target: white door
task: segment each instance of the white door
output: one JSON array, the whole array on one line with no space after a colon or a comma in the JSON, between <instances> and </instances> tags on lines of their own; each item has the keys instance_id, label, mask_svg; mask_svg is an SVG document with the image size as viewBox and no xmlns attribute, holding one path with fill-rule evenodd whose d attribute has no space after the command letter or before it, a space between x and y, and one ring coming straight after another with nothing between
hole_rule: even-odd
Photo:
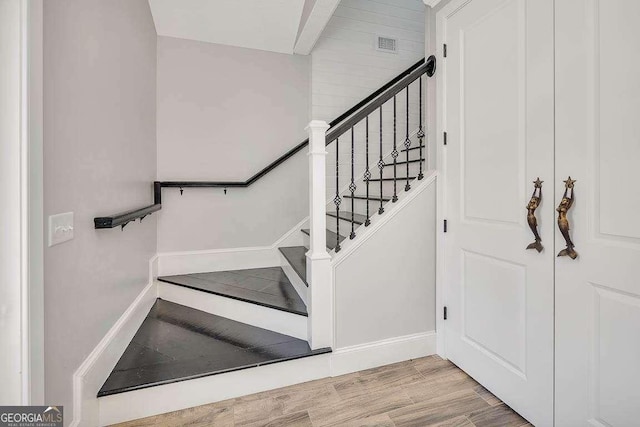
<instances>
[{"instance_id":1,"label":"white door","mask_svg":"<svg viewBox=\"0 0 640 427\"><path fill-rule=\"evenodd\" d=\"M570 232L578 258L558 257L556 267L556 426L608 426L623 427L640 425L640 2L636 0L556 0L556 177L557 191L565 189L561 181L570 175L575 181L575 202L569 212ZM565 247L564 239L559 234L555 242L559 250Z\"/></svg>"},{"instance_id":2,"label":"white door","mask_svg":"<svg viewBox=\"0 0 640 427\"><path fill-rule=\"evenodd\" d=\"M444 302L447 307L445 355L536 426L553 425L553 331L554 211L553 14L553 0L454 0L437 14L438 45L446 44L446 56L443 60L438 82L440 126L447 134L447 146L441 146L445 196L444 211L448 230L444 237ZM541 206L535 211L544 250L526 249L535 240L528 224L526 208L538 176L543 181Z\"/></svg>"}]
</instances>

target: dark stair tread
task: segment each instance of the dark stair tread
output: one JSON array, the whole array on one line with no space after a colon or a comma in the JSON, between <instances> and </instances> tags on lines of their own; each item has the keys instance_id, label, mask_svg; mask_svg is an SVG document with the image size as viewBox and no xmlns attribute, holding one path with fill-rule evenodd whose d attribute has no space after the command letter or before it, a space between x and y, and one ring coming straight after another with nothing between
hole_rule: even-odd
<instances>
[{"instance_id":1,"label":"dark stair tread","mask_svg":"<svg viewBox=\"0 0 640 427\"><path fill-rule=\"evenodd\" d=\"M378 182L382 180L383 181L393 181L394 179L398 181L406 181L407 179L412 180L416 179L418 177L414 176L408 176L410 177L403 176L405 177L395 177L397 178L390 177L379 179L381 178L374 178L370 179L370 182Z\"/></svg>"},{"instance_id":2,"label":"dark stair tread","mask_svg":"<svg viewBox=\"0 0 640 427\"><path fill-rule=\"evenodd\" d=\"M336 240L338 236L337 234L329 230L326 230L326 247L331 250L335 249L336 245ZM305 234L310 236L310 230L308 229L302 229L301 231ZM339 235L340 240L338 241L342 242L345 238L346 237L341 235L340 237Z\"/></svg>"},{"instance_id":3,"label":"dark stair tread","mask_svg":"<svg viewBox=\"0 0 640 427\"><path fill-rule=\"evenodd\" d=\"M339 215L334 212L327 212L327 215L331 217L338 218L338 217L342 220L349 221L350 223L352 219L352 213L348 211L339 211ZM359 214L355 213L353 216L354 216L353 222L356 224L362 224L366 221L367 217L364 215Z\"/></svg>"},{"instance_id":4,"label":"dark stair tread","mask_svg":"<svg viewBox=\"0 0 640 427\"><path fill-rule=\"evenodd\" d=\"M211 314L158 298L146 318L97 395L99 397L238 370L330 352L330 348L311 350L306 341Z\"/></svg>"},{"instance_id":5,"label":"dark stair tread","mask_svg":"<svg viewBox=\"0 0 640 427\"><path fill-rule=\"evenodd\" d=\"M369 196L368 199L374 201L381 201L386 202L391 200L391 198L383 197L381 198L377 196ZM354 195L353 197L350 195L345 195L344 198L350 199L352 198L358 200L366 200L367 198L366 196Z\"/></svg>"},{"instance_id":6,"label":"dark stair tread","mask_svg":"<svg viewBox=\"0 0 640 427\"><path fill-rule=\"evenodd\" d=\"M405 165L408 163L412 163L423 162L426 160L424 159L412 159L414 160L404 161L397 161L395 164L396 166L401 165ZM388 163L385 163L385 167L392 166L394 166L394 163L392 162Z\"/></svg>"},{"instance_id":7,"label":"dark stair tread","mask_svg":"<svg viewBox=\"0 0 640 427\"><path fill-rule=\"evenodd\" d=\"M296 246L294 247L280 247L279 249L280 251L294 270L307 286L308 286L306 275L306 255L307 249L303 246Z\"/></svg>"},{"instance_id":8,"label":"dark stair tread","mask_svg":"<svg viewBox=\"0 0 640 427\"><path fill-rule=\"evenodd\" d=\"M287 277L281 267L269 267L252 269L190 274L158 277L159 281L238 300L263 306L300 315L307 316L307 309L304 303Z\"/></svg>"}]
</instances>

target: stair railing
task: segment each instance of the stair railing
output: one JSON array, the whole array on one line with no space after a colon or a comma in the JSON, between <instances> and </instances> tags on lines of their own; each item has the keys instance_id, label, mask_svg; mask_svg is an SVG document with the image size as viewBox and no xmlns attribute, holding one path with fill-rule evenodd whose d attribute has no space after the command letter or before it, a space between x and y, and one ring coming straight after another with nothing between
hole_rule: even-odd
<instances>
[{"instance_id":1,"label":"stair railing","mask_svg":"<svg viewBox=\"0 0 640 427\"><path fill-rule=\"evenodd\" d=\"M410 191L412 178L423 179L424 155L423 94L423 76L432 77L435 71L436 59L431 55L425 62L382 92L365 106L335 127L331 127L324 121L312 120L308 127L309 141L310 246L307 255L307 280L310 285L308 298L309 320L309 340L312 348L332 347L333 318L332 314L331 257L327 250L326 239L327 232L326 165L327 147L335 141L335 195L332 201L337 211L329 214L335 218L336 238L335 253L341 250L340 221L350 221L349 239L355 238L356 223L369 226L371 222L370 202L380 202L377 211L379 215L384 213L383 181L393 181L393 193L390 202L397 202L397 181L405 181L405 191ZM355 177L355 148L357 143L354 128L360 124L364 124L365 130L364 146L360 151L365 153L365 170L363 176L366 188L366 217L364 221L356 220L355 213L356 186ZM413 150L410 132L410 85L418 80L418 92L419 116L415 135L418 140L419 160L419 172L416 177L411 177L409 152ZM346 197L351 199L351 214L343 215L340 210L343 199L340 192L340 144L350 143L350 164L348 193ZM397 142L397 101L403 94L405 103L405 129L402 152L405 151L406 177L398 177L397 172L399 152ZM392 101L393 138L392 165L384 162L386 155L383 150L383 106ZM379 178L373 178L374 171L370 169L370 158L370 142L378 142L377 165ZM369 117L375 114L379 121L377 141L370 141ZM371 182L379 182L379 197L370 197ZM393 166L393 177L385 177L383 172L386 166Z\"/></svg>"},{"instance_id":2,"label":"stair railing","mask_svg":"<svg viewBox=\"0 0 640 427\"><path fill-rule=\"evenodd\" d=\"M94 218L94 225L96 229L103 229L119 227L123 229L129 223L137 219L141 221L148 215L161 209L161 188L176 188L182 193L185 188L223 188L225 193L232 188L247 188L276 168L294 155L302 150L309 144L310 140L306 139L276 159L249 178L243 181L154 181L154 199L153 204L144 207L113 215ZM379 96L384 93L418 68L424 66L425 62L423 58L359 102L351 108L329 123L331 129L352 116Z\"/></svg>"}]
</instances>

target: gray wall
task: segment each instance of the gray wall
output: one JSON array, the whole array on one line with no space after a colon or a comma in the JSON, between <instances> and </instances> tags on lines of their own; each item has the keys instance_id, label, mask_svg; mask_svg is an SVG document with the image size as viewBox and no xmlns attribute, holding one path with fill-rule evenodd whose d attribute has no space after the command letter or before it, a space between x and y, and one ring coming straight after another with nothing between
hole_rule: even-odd
<instances>
[{"instance_id":1,"label":"gray wall","mask_svg":"<svg viewBox=\"0 0 640 427\"><path fill-rule=\"evenodd\" d=\"M435 291L436 199L436 185L434 181L350 256L335 268L335 297L336 349L435 330Z\"/></svg>"},{"instance_id":2,"label":"gray wall","mask_svg":"<svg viewBox=\"0 0 640 427\"><path fill-rule=\"evenodd\" d=\"M310 58L166 37L158 37L158 177L162 180L245 180L306 138L305 126L309 123L310 94ZM177 189L163 189L163 208L158 224L158 251L163 252L199 250L270 245L308 214L307 156L304 150L247 189L230 189L225 196L222 189L186 189L182 197Z\"/></svg>"},{"instance_id":3,"label":"gray wall","mask_svg":"<svg viewBox=\"0 0 640 427\"><path fill-rule=\"evenodd\" d=\"M44 4L44 216L67 211L75 212L75 240L45 249L45 339L46 403L64 405L67 423L72 419L72 374L109 330L148 282L148 261L156 251L156 214L141 223L129 224L125 230L93 230L93 217L140 207L152 200L152 183L156 175L156 34L147 0L46 0Z\"/></svg>"}]
</instances>

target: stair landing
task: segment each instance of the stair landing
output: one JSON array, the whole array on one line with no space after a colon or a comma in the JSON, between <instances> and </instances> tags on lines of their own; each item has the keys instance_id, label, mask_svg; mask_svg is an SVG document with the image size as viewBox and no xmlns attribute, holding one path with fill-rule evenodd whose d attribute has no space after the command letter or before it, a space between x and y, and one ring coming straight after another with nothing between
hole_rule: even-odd
<instances>
[{"instance_id":1,"label":"stair landing","mask_svg":"<svg viewBox=\"0 0 640 427\"><path fill-rule=\"evenodd\" d=\"M218 374L330 352L330 349L311 350L307 342L296 338L252 326L190 308L185 306L158 299L98 394L99 397Z\"/></svg>"},{"instance_id":2,"label":"stair landing","mask_svg":"<svg viewBox=\"0 0 640 427\"><path fill-rule=\"evenodd\" d=\"M303 301L285 274L281 267L268 267L251 269L179 275L159 277L158 280L164 282L226 297L300 315L307 316L307 309Z\"/></svg>"}]
</instances>

